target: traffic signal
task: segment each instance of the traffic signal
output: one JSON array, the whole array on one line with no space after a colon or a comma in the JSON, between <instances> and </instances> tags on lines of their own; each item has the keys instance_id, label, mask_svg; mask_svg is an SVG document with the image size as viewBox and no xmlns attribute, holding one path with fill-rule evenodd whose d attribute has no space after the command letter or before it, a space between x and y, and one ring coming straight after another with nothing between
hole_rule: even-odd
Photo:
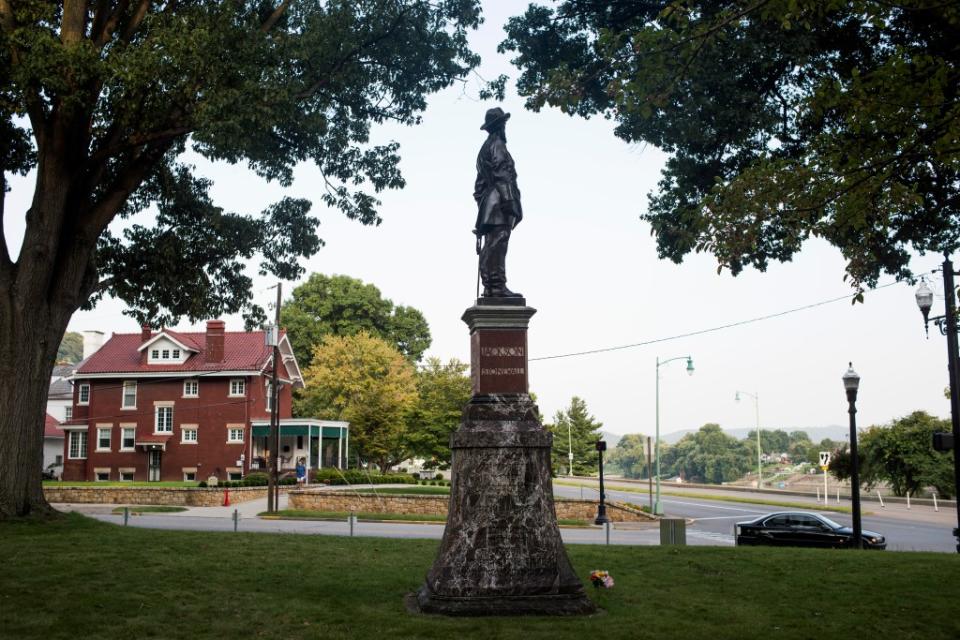
<instances>
[{"instance_id":1,"label":"traffic signal","mask_svg":"<svg viewBox=\"0 0 960 640\"><path fill-rule=\"evenodd\" d=\"M944 432L935 432L933 435L933 446L935 450L943 452L951 451L954 446L954 438L952 433Z\"/></svg>"}]
</instances>

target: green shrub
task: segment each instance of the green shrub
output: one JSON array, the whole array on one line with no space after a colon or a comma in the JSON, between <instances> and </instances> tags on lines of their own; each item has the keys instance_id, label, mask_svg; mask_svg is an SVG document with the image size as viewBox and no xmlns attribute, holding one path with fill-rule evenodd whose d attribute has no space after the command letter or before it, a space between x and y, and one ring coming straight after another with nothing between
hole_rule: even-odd
<instances>
[{"instance_id":1,"label":"green shrub","mask_svg":"<svg viewBox=\"0 0 960 640\"><path fill-rule=\"evenodd\" d=\"M201 488L206 488L207 486L207 482L202 480L198 483L198 487Z\"/></svg>"},{"instance_id":2,"label":"green shrub","mask_svg":"<svg viewBox=\"0 0 960 640\"><path fill-rule=\"evenodd\" d=\"M269 477L267 473L259 472L254 472L246 476L243 480L243 486L267 486L269 483Z\"/></svg>"},{"instance_id":3,"label":"green shrub","mask_svg":"<svg viewBox=\"0 0 960 640\"><path fill-rule=\"evenodd\" d=\"M443 480L444 478L443 474L442 473L438 473L434 476L434 480Z\"/></svg>"}]
</instances>

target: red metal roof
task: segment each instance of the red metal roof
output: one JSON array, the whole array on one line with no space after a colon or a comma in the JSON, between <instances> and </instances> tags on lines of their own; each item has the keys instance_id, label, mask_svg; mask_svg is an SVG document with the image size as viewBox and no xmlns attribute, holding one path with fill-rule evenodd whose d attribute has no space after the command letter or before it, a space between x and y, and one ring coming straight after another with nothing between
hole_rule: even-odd
<instances>
[{"instance_id":1,"label":"red metal roof","mask_svg":"<svg viewBox=\"0 0 960 640\"><path fill-rule=\"evenodd\" d=\"M224 347L224 356L221 362L206 362L206 333L184 333L164 331L169 335L186 344L195 345L200 353L192 354L183 364L147 364L141 362L141 353L137 350L143 343L141 334L115 334L77 369L75 376L81 377L85 374L118 373L246 371L259 371L271 356L271 348L266 346L264 331L242 332L227 332L223 333Z\"/></svg>"},{"instance_id":2,"label":"red metal roof","mask_svg":"<svg viewBox=\"0 0 960 640\"><path fill-rule=\"evenodd\" d=\"M60 424L58 420L49 414L46 414L45 418L44 433L44 437L57 437L64 438L64 431L59 426Z\"/></svg>"}]
</instances>

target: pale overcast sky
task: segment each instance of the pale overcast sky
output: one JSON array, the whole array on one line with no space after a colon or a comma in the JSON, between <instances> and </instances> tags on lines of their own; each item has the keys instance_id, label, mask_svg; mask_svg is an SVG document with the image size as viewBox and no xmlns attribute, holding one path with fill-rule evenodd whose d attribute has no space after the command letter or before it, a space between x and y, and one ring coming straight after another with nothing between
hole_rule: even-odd
<instances>
[{"instance_id":1,"label":"pale overcast sky","mask_svg":"<svg viewBox=\"0 0 960 640\"><path fill-rule=\"evenodd\" d=\"M646 194L656 185L664 157L656 148L627 145L613 136L611 122L567 117L557 111L527 112L513 92L502 106L513 114L507 129L509 148L517 164L525 218L512 237L507 266L508 284L539 311L530 324L529 347L531 358L637 343L707 329L849 295L839 251L819 241L810 242L794 262L735 277L716 273L716 260L710 255L693 256L680 265L658 260L649 226L638 219L646 207ZM753 401L734 403L735 390L759 393L762 428L810 427L847 424L847 408L841 378L850 359L861 377L858 421L861 427L887 421L918 409L949 417L945 340L934 327L927 341L910 285L900 284L867 293L865 304L851 305L848 299L776 318L698 336L601 354L530 362L530 384L548 418L579 395L608 432L653 434L655 414L655 359L692 355L697 372L688 378L681 360L661 368L661 433L717 422L726 429L754 426ZM472 197L476 154L485 137L479 129L485 110L495 104L477 101L478 80L432 96L420 127L383 127L374 133L375 142L399 140L407 188L383 194L381 227L363 227L321 204L322 181L313 166L301 166L291 189L265 183L243 167L195 161L214 182L214 201L228 210L255 213L284 195L311 198L326 246L306 264L307 272L341 273L373 283L393 302L420 308L430 324L434 342L427 355L470 361L468 333L459 317L475 298L476 262L471 231L476 212ZM471 41L484 60L478 74L487 79L518 72L496 50L506 18L521 11L525 2L485 2L486 21ZM91 312L76 313L69 330L139 331L118 301L107 300ZM18 246L34 182L31 177L12 179L6 218L8 238ZM257 279L255 294L264 306L274 297L268 280ZM916 258L916 270L933 270L941 261L936 255ZM228 330L243 329L240 317L227 317ZM933 313L943 313L942 295L937 297ZM178 330L203 329L182 323Z\"/></svg>"}]
</instances>

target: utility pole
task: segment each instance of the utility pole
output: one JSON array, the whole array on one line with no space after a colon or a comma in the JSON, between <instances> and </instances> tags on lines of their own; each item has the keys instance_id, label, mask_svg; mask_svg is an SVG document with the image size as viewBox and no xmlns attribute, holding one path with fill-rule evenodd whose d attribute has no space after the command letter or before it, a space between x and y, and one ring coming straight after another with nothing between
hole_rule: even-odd
<instances>
[{"instance_id":1,"label":"utility pole","mask_svg":"<svg viewBox=\"0 0 960 640\"><path fill-rule=\"evenodd\" d=\"M273 368L270 395L271 413L268 434L268 448L271 452L268 473L268 497L267 511L272 513L278 510L279 506L278 471L279 445L279 404L278 381L280 308L282 292L281 283L277 283L276 287L277 293L275 312L275 323L267 338L268 343L273 346Z\"/></svg>"},{"instance_id":2,"label":"utility pole","mask_svg":"<svg viewBox=\"0 0 960 640\"><path fill-rule=\"evenodd\" d=\"M647 462L648 485L650 513L652 514L654 506L653 497L653 479L651 466L652 464L651 441L651 437L647 436L646 440Z\"/></svg>"}]
</instances>

